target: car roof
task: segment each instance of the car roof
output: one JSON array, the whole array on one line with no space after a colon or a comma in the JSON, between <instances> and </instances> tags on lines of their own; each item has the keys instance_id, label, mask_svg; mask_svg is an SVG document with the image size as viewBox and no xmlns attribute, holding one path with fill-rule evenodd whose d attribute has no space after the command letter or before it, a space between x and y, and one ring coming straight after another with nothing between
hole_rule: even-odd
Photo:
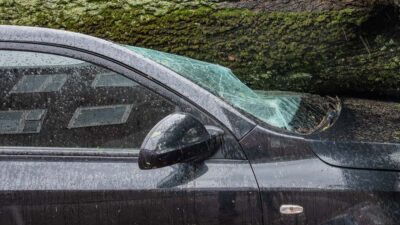
<instances>
[{"instance_id":1,"label":"car roof","mask_svg":"<svg viewBox=\"0 0 400 225\"><path fill-rule=\"evenodd\" d=\"M211 114L231 131L237 139L240 139L256 126L254 122L243 115L234 108L219 98L187 79L173 71L143 56L115 43L91 36L83 34L61 30L45 28L21 26L0 25L0 42L28 43L41 44L62 47L97 55L118 61L118 62L135 69L145 74L168 88L177 92L190 101Z\"/></svg>"}]
</instances>

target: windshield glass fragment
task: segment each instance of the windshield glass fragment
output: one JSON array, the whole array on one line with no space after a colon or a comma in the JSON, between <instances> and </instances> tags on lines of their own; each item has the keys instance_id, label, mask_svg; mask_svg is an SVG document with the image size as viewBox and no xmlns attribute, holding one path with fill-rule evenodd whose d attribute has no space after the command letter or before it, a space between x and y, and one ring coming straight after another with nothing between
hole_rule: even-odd
<instances>
[{"instance_id":1,"label":"windshield glass fragment","mask_svg":"<svg viewBox=\"0 0 400 225\"><path fill-rule=\"evenodd\" d=\"M311 133L317 130L325 128L331 124L328 118L330 112L334 112L338 113L340 102L336 99L324 98L320 96L281 92L269 92L252 90L237 78L230 69L222 66L201 61L181 56L138 47L128 46L124 46L129 49L166 67L206 89L229 104L243 111L272 126L303 134Z\"/></svg>"}]
</instances>

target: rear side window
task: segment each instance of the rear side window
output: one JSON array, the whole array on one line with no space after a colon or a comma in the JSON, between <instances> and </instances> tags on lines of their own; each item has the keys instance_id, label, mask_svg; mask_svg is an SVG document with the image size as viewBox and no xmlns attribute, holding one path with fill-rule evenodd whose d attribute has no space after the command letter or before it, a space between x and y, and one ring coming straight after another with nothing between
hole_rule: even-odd
<instances>
[{"instance_id":1,"label":"rear side window","mask_svg":"<svg viewBox=\"0 0 400 225\"><path fill-rule=\"evenodd\" d=\"M138 148L146 135L157 122L166 116L176 111L181 111L175 105L130 79L107 69L82 61L65 57L48 54L17 51L0 51L0 146L50 147L95 148L122 148L133 149Z\"/></svg>"}]
</instances>

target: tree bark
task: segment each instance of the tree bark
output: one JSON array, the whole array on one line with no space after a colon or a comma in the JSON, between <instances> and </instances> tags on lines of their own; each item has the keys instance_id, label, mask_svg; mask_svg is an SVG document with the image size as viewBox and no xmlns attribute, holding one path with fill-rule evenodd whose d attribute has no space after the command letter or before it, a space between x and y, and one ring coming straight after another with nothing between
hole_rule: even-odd
<instances>
[{"instance_id":1,"label":"tree bark","mask_svg":"<svg viewBox=\"0 0 400 225\"><path fill-rule=\"evenodd\" d=\"M30 25L63 29L85 33L117 42L146 47L179 54L228 66L243 80L254 88L312 92L323 94L368 94L397 96L400 85L400 38L398 30L399 21L397 0L386 1L382 0L275 0L253 1L213 1L209 0L183 1L122 0L111 2L103 0L59 0L45 1L5 0L0 3L0 24Z\"/></svg>"},{"instance_id":2,"label":"tree bark","mask_svg":"<svg viewBox=\"0 0 400 225\"><path fill-rule=\"evenodd\" d=\"M247 0L237 1L221 2L221 6L226 7L230 7L247 8L252 10L263 11L277 11L296 12L313 11L340 10L348 8L369 9L376 6L389 5L399 5L400 1L396 0Z\"/></svg>"}]
</instances>

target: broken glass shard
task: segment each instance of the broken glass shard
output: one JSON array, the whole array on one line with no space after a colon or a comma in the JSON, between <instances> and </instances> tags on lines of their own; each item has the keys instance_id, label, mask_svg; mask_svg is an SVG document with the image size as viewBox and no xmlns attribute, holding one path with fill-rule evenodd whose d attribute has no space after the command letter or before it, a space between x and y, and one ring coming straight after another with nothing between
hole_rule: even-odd
<instances>
[{"instance_id":1,"label":"broken glass shard","mask_svg":"<svg viewBox=\"0 0 400 225\"><path fill-rule=\"evenodd\" d=\"M69 123L68 128L90 127L95 126L114 125L118 124L122 124L126 122L132 109L133 105L109 105L111 106L87 107L81 107L76 110L72 118Z\"/></svg>"},{"instance_id":2,"label":"broken glass shard","mask_svg":"<svg viewBox=\"0 0 400 225\"><path fill-rule=\"evenodd\" d=\"M211 92L213 94L224 100L229 104L251 114L261 120L271 125L285 129L292 130L290 124L290 120L297 109L299 103L297 99L289 99L294 100L289 112L285 112L281 107L281 99L277 98L266 98L260 95L248 87L237 78L230 69L222 66L201 61L181 56L138 47L126 46L127 48L172 70ZM287 101L282 104L290 103Z\"/></svg>"},{"instance_id":3,"label":"broken glass shard","mask_svg":"<svg viewBox=\"0 0 400 225\"><path fill-rule=\"evenodd\" d=\"M249 114L270 125L303 134L311 133L323 126L324 122L324 118L329 116L330 111L339 109L340 102L336 100L330 102L329 98L325 98L318 96L293 93L262 91L255 91L248 87L237 78L229 68L181 56L138 47L129 46L125 46L130 50L157 63L166 67L196 84L233 106ZM335 105L334 109L330 105Z\"/></svg>"}]
</instances>

